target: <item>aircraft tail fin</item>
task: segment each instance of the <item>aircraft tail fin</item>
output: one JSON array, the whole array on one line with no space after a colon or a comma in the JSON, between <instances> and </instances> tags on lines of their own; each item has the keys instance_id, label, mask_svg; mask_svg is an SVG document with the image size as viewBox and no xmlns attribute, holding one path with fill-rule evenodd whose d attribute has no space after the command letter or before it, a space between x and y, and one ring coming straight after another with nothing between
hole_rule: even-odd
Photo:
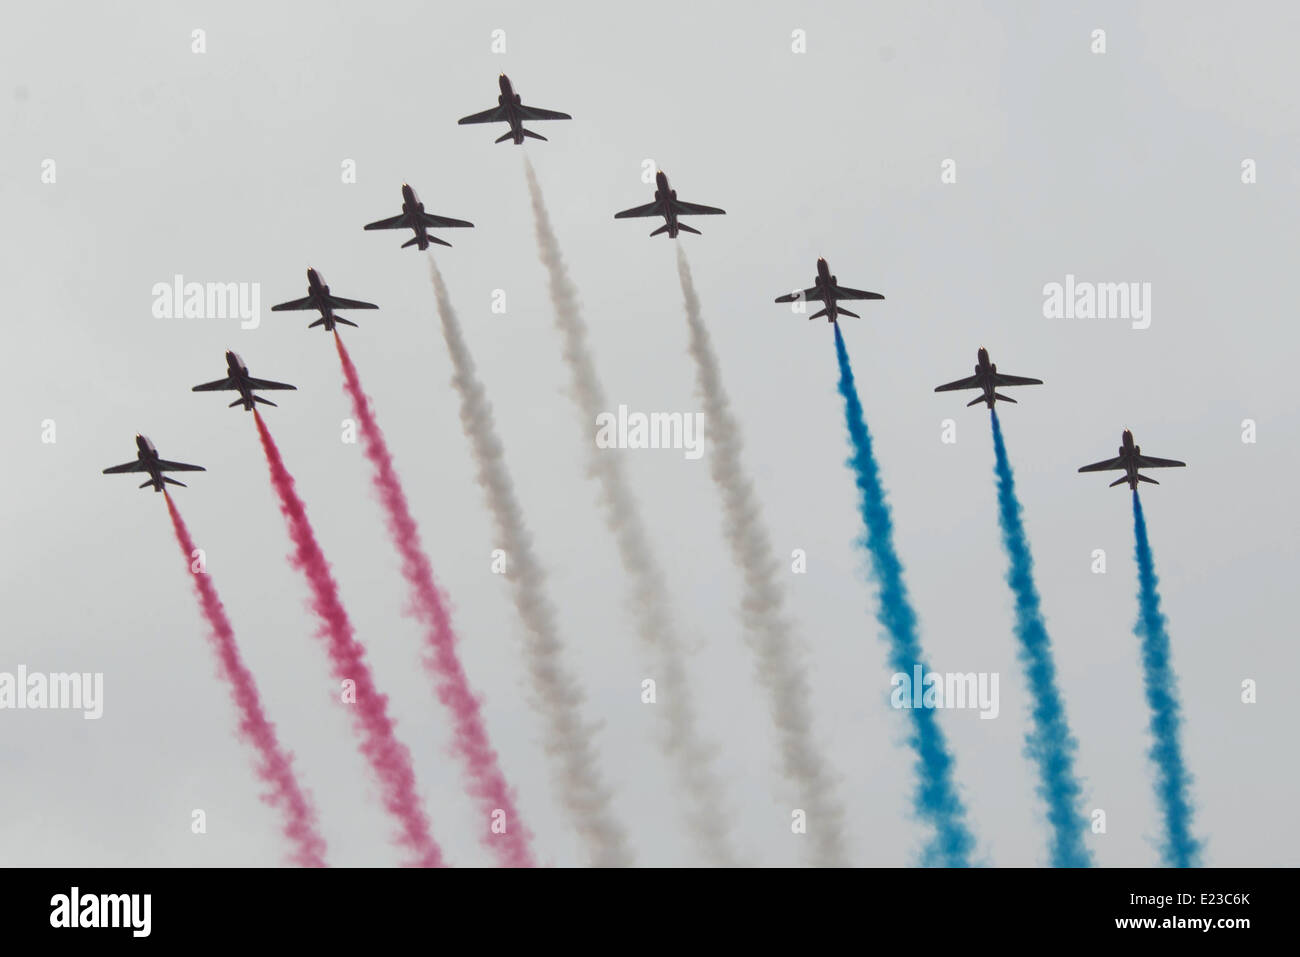
<instances>
[{"instance_id":1,"label":"aircraft tail fin","mask_svg":"<svg viewBox=\"0 0 1300 957\"><path fill-rule=\"evenodd\" d=\"M1128 482L1127 476L1123 476L1110 484L1108 487L1115 487L1122 484Z\"/></svg>"},{"instance_id":2,"label":"aircraft tail fin","mask_svg":"<svg viewBox=\"0 0 1300 957\"><path fill-rule=\"evenodd\" d=\"M651 237L658 235L668 232L670 228L668 224L666 224L654 230L650 235Z\"/></svg>"},{"instance_id":3,"label":"aircraft tail fin","mask_svg":"<svg viewBox=\"0 0 1300 957\"><path fill-rule=\"evenodd\" d=\"M995 392L994 395L995 399L1016 404L1018 404L1016 400L1004 395Z\"/></svg>"},{"instance_id":4,"label":"aircraft tail fin","mask_svg":"<svg viewBox=\"0 0 1300 957\"><path fill-rule=\"evenodd\" d=\"M699 235L701 234L699 230L692 227L684 223L678 222L678 229L681 231Z\"/></svg>"},{"instance_id":5,"label":"aircraft tail fin","mask_svg":"<svg viewBox=\"0 0 1300 957\"><path fill-rule=\"evenodd\" d=\"M521 127L521 131L525 137L533 138L545 141L547 140L547 138L530 130Z\"/></svg>"},{"instance_id":6,"label":"aircraft tail fin","mask_svg":"<svg viewBox=\"0 0 1300 957\"><path fill-rule=\"evenodd\" d=\"M861 318L860 315L853 312L842 307L837 308L838 315L848 316L856 318Z\"/></svg>"}]
</instances>

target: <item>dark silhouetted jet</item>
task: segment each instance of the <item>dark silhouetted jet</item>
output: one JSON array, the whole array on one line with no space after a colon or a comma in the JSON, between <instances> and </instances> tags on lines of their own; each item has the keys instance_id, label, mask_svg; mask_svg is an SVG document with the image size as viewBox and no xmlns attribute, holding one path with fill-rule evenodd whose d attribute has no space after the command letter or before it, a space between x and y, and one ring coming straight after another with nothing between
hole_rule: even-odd
<instances>
[{"instance_id":1,"label":"dark silhouetted jet","mask_svg":"<svg viewBox=\"0 0 1300 957\"><path fill-rule=\"evenodd\" d=\"M1133 491L1137 490L1138 481L1154 484L1160 484L1155 480L1140 474L1138 470L1145 468L1182 467L1187 464L1181 461L1158 458L1142 455L1140 446L1135 446L1131 430L1124 430L1118 457L1084 466L1079 468L1079 472L1090 472L1116 470L1124 470L1126 474L1108 486L1113 487L1127 483Z\"/></svg>"},{"instance_id":2,"label":"dark silhouetted jet","mask_svg":"<svg viewBox=\"0 0 1300 957\"><path fill-rule=\"evenodd\" d=\"M252 410L255 402L275 406L275 403L254 394L254 390L296 390L296 386L278 382L250 377L248 368L241 358L232 351L226 351L226 357L228 372L228 377L192 387L194 392L215 391L238 391L241 396L227 406L232 408L241 404L245 410Z\"/></svg>"},{"instance_id":3,"label":"dark silhouetted jet","mask_svg":"<svg viewBox=\"0 0 1300 957\"><path fill-rule=\"evenodd\" d=\"M795 292L778 297L774 301L778 303L789 303L797 301L822 302L825 308L807 317L811 320L825 315L830 323L835 323L840 315L860 318L859 314L837 306L837 300L884 300L884 296L880 294L839 286L836 276L831 274L826 260L820 257L817 262L817 274L814 281L814 286L799 292Z\"/></svg>"},{"instance_id":4,"label":"dark silhouetted jet","mask_svg":"<svg viewBox=\"0 0 1300 957\"><path fill-rule=\"evenodd\" d=\"M111 474L135 472L147 472L151 477L138 487L142 489L151 486L156 492L164 490L164 483L185 487L185 484L162 474L167 471L206 471L200 466L170 461L161 459L151 441L143 435L136 434L137 460L104 469L102 474Z\"/></svg>"},{"instance_id":5,"label":"dark silhouetted jet","mask_svg":"<svg viewBox=\"0 0 1300 957\"><path fill-rule=\"evenodd\" d=\"M274 305L271 311L312 310L319 310L322 318L311 323L308 328L324 325L326 331L334 330L336 322L356 327L355 323L334 314L335 309L378 309L375 304L333 296L318 270L308 267L307 274L309 284L307 297Z\"/></svg>"},{"instance_id":6,"label":"dark silhouetted jet","mask_svg":"<svg viewBox=\"0 0 1300 957\"><path fill-rule=\"evenodd\" d=\"M656 173L656 188L653 202L644 206L636 207L616 213L614 219L662 216L666 219L665 225L653 231L650 235L655 236L666 232L670 238L676 238L680 230L700 235L700 231L678 221L680 215L722 215L726 212L719 208L678 201L676 190L670 189L667 176L662 170Z\"/></svg>"},{"instance_id":7,"label":"dark silhouetted jet","mask_svg":"<svg viewBox=\"0 0 1300 957\"><path fill-rule=\"evenodd\" d=\"M982 347L978 350L978 361L975 367L975 375L936 387L934 391L941 392L974 389L981 389L984 393L967 404L967 408L985 401L989 409L993 409L997 400L1014 403L1016 400L995 391L998 387L1042 384L1042 380L999 373L996 364L990 363L987 350Z\"/></svg>"},{"instance_id":8,"label":"dark silhouetted jet","mask_svg":"<svg viewBox=\"0 0 1300 957\"><path fill-rule=\"evenodd\" d=\"M498 98L498 107L464 117L457 122L461 125L500 122L508 122L511 128L494 142L501 143L511 138L516 145L522 145L526 136L546 141L546 137L526 129L521 125L525 121L556 120L572 119L570 114L523 105L519 94L515 93L507 76L502 73L499 78L500 94Z\"/></svg>"},{"instance_id":9,"label":"dark silhouetted jet","mask_svg":"<svg viewBox=\"0 0 1300 957\"><path fill-rule=\"evenodd\" d=\"M409 228L414 230L414 238L402 244L402 248L416 246L421 250L426 250L431 242L450 247L450 243L428 234L428 228L473 227L471 222L439 216L425 212L424 204L420 202L414 190L407 184L402 185L403 202L401 215L367 224L364 230L402 229Z\"/></svg>"}]
</instances>

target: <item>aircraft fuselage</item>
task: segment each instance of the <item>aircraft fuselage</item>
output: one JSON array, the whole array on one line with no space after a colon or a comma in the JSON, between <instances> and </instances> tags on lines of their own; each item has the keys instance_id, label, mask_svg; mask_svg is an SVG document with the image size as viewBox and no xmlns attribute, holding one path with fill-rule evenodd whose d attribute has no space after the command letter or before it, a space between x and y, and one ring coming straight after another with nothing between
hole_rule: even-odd
<instances>
[{"instance_id":1,"label":"aircraft fuselage","mask_svg":"<svg viewBox=\"0 0 1300 957\"><path fill-rule=\"evenodd\" d=\"M659 205L668 227L668 238L676 238L679 233L679 228L676 211L671 200L676 199L676 191L671 189L666 174L661 171L656 174L656 183L655 200Z\"/></svg>"},{"instance_id":2,"label":"aircraft fuselage","mask_svg":"<svg viewBox=\"0 0 1300 957\"><path fill-rule=\"evenodd\" d=\"M414 230L418 249L426 250L429 245L427 230L423 215L424 205L419 200L413 188L404 184L402 188L403 197L402 212L408 223Z\"/></svg>"},{"instance_id":3,"label":"aircraft fuselage","mask_svg":"<svg viewBox=\"0 0 1300 957\"><path fill-rule=\"evenodd\" d=\"M1127 482L1133 491L1137 491L1139 465L1140 447L1135 445L1132 434L1130 430L1124 430L1122 437L1122 443L1118 450L1119 456L1123 461L1125 467Z\"/></svg>"},{"instance_id":4,"label":"aircraft fuselage","mask_svg":"<svg viewBox=\"0 0 1300 957\"><path fill-rule=\"evenodd\" d=\"M314 307L319 310L323 318L326 331L334 330L335 326L333 310L329 298L329 285L323 282L323 278L315 268L308 268L307 274L309 282L308 295L311 299Z\"/></svg>"},{"instance_id":5,"label":"aircraft fuselage","mask_svg":"<svg viewBox=\"0 0 1300 957\"><path fill-rule=\"evenodd\" d=\"M158 493L164 490L164 484L161 470L158 465L160 457L151 441L142 435L137 435L136 440L138 449L137 456L149 475L153 490Z\"/></svg>"},{"instance_id":6,"label":"aircraft fuselage","mask_svg":"<svg viewBox=\"0 0 1300 957\"><path fill-rule=\"evenodd\" d=\"M837 322L838 312L834 291L837 281L837 277L830 273L827 261L823 258L818 258L817 275L814 281L814 287L819 291L821 300L824 305L828 322L833 323Z\"/></svg>"},{"instance_id":7,"label":"aircraft fuselage","mask_svg":"<svg viewBox=\"0 0 1300 957\"><path fill-rule=\"evenodd\" d=\"M506 118L509 125L513 142L517 145L522 145L524 141L524 134L522 128L522 119L519 114L517 108L521 103L521 96L515 93L507 76L503 74L499 78L499 85L501 92L498 99L499 104L506 112Z\"/></svg>"}]
</instances>

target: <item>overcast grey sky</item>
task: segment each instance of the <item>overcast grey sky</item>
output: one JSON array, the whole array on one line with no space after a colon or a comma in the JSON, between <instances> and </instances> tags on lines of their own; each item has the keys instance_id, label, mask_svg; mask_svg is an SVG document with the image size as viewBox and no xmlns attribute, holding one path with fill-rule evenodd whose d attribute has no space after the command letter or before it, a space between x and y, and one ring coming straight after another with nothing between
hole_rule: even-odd
<instances>
[{"instance_id":1,"label":"overcast grey sky","mask_svg":"<svg viewBox=\"0 0 1300 957\"><path fill-rule=\"evenodd\" d=\"M897 543L933 669L1001 673L1001 717L941 714L983 863L1044 864L1047 832L1022 741L1028 723L996 516L988 413L932 386L968 374L981 344L1003 371L1045 379L1002 413L1089 809L1105 809L1108 833L1087 838L1100 865L1155 865L1159 836L1134 623L1137 611L1129 494L1075 468L1112 455L1126 426L1148 453L1189 462L1143 493L1180 684L1196 827L1211 865L1298 865L1294 749L1297 412L1292 276L1297 249L1298 11L1293 4L691 3L652 4L221 3L40 4L11 9L0 45L0 275L6 295L1 670L104 672L105 714L0 710L0 864L276 865L286 856L275 813L264 806L159 495L99 469L129 459L139 430L167 457L206 465L175 497L207 560L272 719L316 805L335 865L391 865L400 858L329 674L249 415L189 387L223 375L223 349L237 349L256 375L296 383L267 413L414 763L435 835L456 865L486 865L442 711L418 662L421 642L360 445L339 441L348 406L332 344L306 313L269 314L270 304L304 295L306 266L322 269L336 294L379 303L343 333L381 420L461 636L461 655L544 862L578 864L581 851L551 791L507 582L490 571L494 535L462 433L424 255L361 225L396 213L407 180L432 212L475 222L436 254L480 369L592 716L605 722L597 745L640 864L695 862L640 695L645 666L624 602L624 575L596 508L528 208L522 153L533 160L578 289L609 402L648 412L698 410L672 242L611 214L651 199L641 163L661 165L683 199L726 208L683 238L777 553L808 552L808 574L787 576L788 606L806 651L818 738L838 775L855 864L910 865L926 835L907 816L913 779L864 568L830 329L771 301L809 283L820 254L844 283L886 295L842 323L895 517ZM706 463L672 451L623 451L686 632L703 728L718 743L730 825L749 863L797 864L774 738L736 615L739 592ZM1089 281L1152 283L1152 322L1043 318L1043 286L1070 275ZM154 318L151 288L180 274L192 281L260 283L262 321ZM528 104L572 113L572 122L534 124L550 141L492 145L503 127L457 127L456 118L493 106L503 70ZM1243 680L1259 682L1258 704L1240 703ZM193 809L207 812L208 834L190 833ZM940 443L945 418L957 420L957 443ZM1107 551L1107 574L1090 572L1096 548ZM1106 53L1090 52L1093 30L1106 30ZM807 53L792 53L792 31L806 30ZM1242 420L1257 423L1258 442L1242 443ZM493 290L505 290L507 313L491 313Z\"/></svg>"}]
</instances>

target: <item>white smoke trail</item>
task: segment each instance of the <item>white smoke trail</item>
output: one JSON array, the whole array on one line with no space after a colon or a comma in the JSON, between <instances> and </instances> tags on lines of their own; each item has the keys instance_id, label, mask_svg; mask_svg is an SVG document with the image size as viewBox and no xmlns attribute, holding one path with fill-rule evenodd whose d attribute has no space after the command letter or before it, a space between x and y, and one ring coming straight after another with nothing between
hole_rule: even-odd
<instances>
[{"instance_id":1,"label":"white smoke trail","mask_svg":"<svg viewBox=\"0 0 1300 957\"><path fill-rule=\"evenodd\" d=\"M683 649L670 616L666 584L646 536L637 501L622 471L622 458L615 452L598 450L590 437L589 474L598 479L606 523L615 541L631 586L631 603L639 636L653 653L660 678L656 685L666 717L663 745L678 774L687 799L687 821L690 835L710 864L735 867L719 785L712 769L712 750L701 741L687 680ZM568 276L532 164L525 160L540 256L548 272L556 323L563 339L563 357L571 375L573 396L578 406L584 431L595 428L597 416L608 408L587 344L587 330L579 309L577 291Z\"/></svg>"},{"instance_id":2,"label":"white smoke trail","mask_svg":"<svg viewBox=\"0 0 1300 957\"><path fill-rule=\"evenodd\" d=\"M734 560L744 578L741 618L757 659L758 677L769 695L770 710L777 729L784 773L796 786L798 800L807 813L813 863L818 866L846 866L843 813L813 732L806 676L783 611L784 596L771 543L763 524L756 496L741 461L742 440L738 422L733 415L702 313L688 262L679 245L677 259L690 334L689 351L696 364L698 389L703 399L710 440L709 457L711 475L723 501L723 530Z\"/></svg>"},{"instance_id":3,"label":"white smoke trail","mask_svg":"<svg viewBox=\"0 0 1300 957\"><path fill-rule=\"evenodd\" d=\"M527 630L527 665L546 728L546 744L563 807L589 850L591 863L599 867L629 867L634 861L623 826L612 816L610 794L602 779L591 743L596 729L582 718L583 691L565 666L555 609L546 592L545 573L537 556L504 456L486 389L480 380L440 272L430 254L429 263L443 334L454 366L453 384L460 399L460 416L497 531L507 555L506 578L511 582L514 602Z\"/></svg>"}]
</instances>

